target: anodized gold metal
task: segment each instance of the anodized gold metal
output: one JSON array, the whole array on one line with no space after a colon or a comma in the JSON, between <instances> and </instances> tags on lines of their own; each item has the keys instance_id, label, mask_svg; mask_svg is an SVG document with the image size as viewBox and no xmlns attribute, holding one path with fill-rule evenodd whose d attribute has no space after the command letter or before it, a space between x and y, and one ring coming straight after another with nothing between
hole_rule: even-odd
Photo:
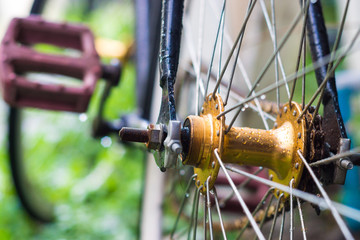
<instances>
[{"instance_id":1,"label":"anodized gold metal","mask_svg":"<svg viewBox=\"0 0 360 240\"><path fill-rule=\"evenodd\" d=\"M220 156L222 151L222 144L225 128L225 120L224 116L219 119L216 118L217 115L224 111L224 106L220 95L216 94L214 99L211 94L206 98L201 111L200 116L190 116L185 120L184 125L185 127L189 127L190 131L190 136L189 150L187 156L183 160L183 164L194 166L194 173L196 174L195 183L198 187L202 186L201 192L206 193L206 182L209 177L209 188L211 189L213 186L217 177L220 166L214 154L214 150L218 149Z\"/></svg>"},{"instance_id":2,"label":"anodized gold metal","mask_svg":"<svg viewBox=\"0 0 360 240\"><path fill-rule=\"evenodd\" d=\"M292 142L292 144L288 147L291 152L290 158L287 163L287 175L284 177L278 175L274 169L269 170L269 175L271 180L285 185L289 186L291 179L294 179L293 184L294 189L299 185L303 171L304 165L297 152L298 149L304 154L306 154L306 139L307 135L305 115L301 119L297 119L302 110L301 106L295 102L291 102L291 108L290 105L286 104L281 108L276 120L276 126L280 126L277 129L275 126L273 131L275 131L282 126L289 125L289 129L291 133L291 137L287 135L288 143ZM276 189L275 194L278 198L284 192L284 201L289 197L288 193L277 190Z\"/></svg>"},{"instance_id":3,"label":"anodized gold metal","mask_svg":"<svg viewBox=\"0 0 360 240\"><path fill-rule=\"evenodd\" d=\"M293 188L297 187L300 181L303 169L303 164L297 153L297 149L305 154L306 125L305 118L297 119L298 115L301 111L300 105L293 102L291 108L287 103L281 108L276 121L274 129L269 130L234 127L225 135L225 131L224 118L217 120L216 116L223 111L223 106L220 95L217 95L215 99L207 98L203 107L203 113L199 116L189 116L186 120L184 124L190 128L190 149L183 163L187 165L193 165L195 173L197 174L196 185L205 189L205 182L210 175L209 187L212 188L218 173L219 165L213 153L216 148L220 149L221 158L224 163L231 163L240 165L257 166L261 166L269 169L270 178L274 181L288 186L292 178L293 180ZM276 197L283 192L275 191ZM288 193L284 193L284 200L288 197Z\"/></svg>"}]
</instances>

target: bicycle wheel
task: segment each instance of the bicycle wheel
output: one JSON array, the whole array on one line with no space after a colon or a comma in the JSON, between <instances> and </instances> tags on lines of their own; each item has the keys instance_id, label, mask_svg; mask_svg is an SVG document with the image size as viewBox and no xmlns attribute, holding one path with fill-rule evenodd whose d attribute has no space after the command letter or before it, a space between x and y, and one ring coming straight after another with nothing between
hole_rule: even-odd
<instances>
[{"instance_id":1,"label":"bicycle wheel","mask_svg":"<svg viewBox=\"0 0 360 240\"><path fill-rule=\"evenodd\" d=\"M66 203L66 199L75 197L74 186L68 182L75 179L83 179L92 170L93 160L101 151L101 147L95 141L91 144L83 134L90 124L81 122L81 120L85 120L86 115L81 115L82 119L80 120L77 114L51 112L32 109L22 109L11 107L9 113L9 143L8 147L10 164L13 181L20 200L24 208L31 217L40 222L50 222L56 219L56 207ZM64 121L76 127L77 131L71 127L63 125ZM91 150L87 150L87 143L92 145ZM74 145L78 146L76 151ZM57 124L55 129L53 124ZM61 127L62 131L58 132Z\"/></svg>"},{"instance_id":2,"label":"bicycle wheel","mask_svg":"<svg viewBox=\"0 0 360 240\"><path fill-rule=\"evenodd\" d=\"M183 139L182 164L193 166L194 174L187 185L174 178L175 187L185 190L182 199L176 200L179 211L171 232L163 232L174 238L211 238L257 238L262 239L276 237L285 238L302 237L344 238L351 239L358 234L356 229L350 230L341 216L359 221L359 211L331 201L329 195L333 197L335 190L329 184L343 184L347 170L351 170L353 163L347 159L340 164L340 157L330 157L345 151L344 156L351 157L355 152L350 152L345 130L338 107L334 73L345 56L359 48L358 38L359 28L350 40L339 45L343 31L349 31L352 25L345 21L349 0L342 9L327 5L327 11L340 11L340 20L332 19L325 24L322 14L320 1L289 1L285 2L254 0L244 2L230 1L186 1L184 11L182 46L175 90L177 115L183 122L183 129L188 128ZM330 50L325 25L335 27L337 32ZM260 198L246 198L252 192L259 192L261 183L270 187ZM232 193L221 193L217 186L224 178ZM226 208L226 201L237 200L237 207ZM268 179L257 175L264 167L268 173ZM244 170L241 166L259 166L259 170ZM183 207L182 202L188 202L191 206ZM167 197L174 196L174 190ZM347 69L344 64L339 69ZM239 180L238 175L246 179Z\"/></svg>"}]
</instances>

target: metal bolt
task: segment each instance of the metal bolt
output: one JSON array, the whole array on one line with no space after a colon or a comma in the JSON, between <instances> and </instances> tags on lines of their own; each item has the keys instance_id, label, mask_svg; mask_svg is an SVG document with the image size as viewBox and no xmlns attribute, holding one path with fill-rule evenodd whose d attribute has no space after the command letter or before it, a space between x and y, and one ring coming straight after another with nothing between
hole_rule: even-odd
<instances>
[{"instance_id":1,"label":"metal bolt","mask_svg":"<svg viewBox=\"0 0 360 240\"><path fill-rule=\"evenodd\" d=\"M296 163L295 165L295 169L298 169L299 167L299 163Z\"/></svg>"},{"instance_id":2,"label":"metal bolt","mask_svg":"<svg viewBox=\"0 0 360 240\"><path fill-rule=\"evenodd\" d=\"M141 142L148 142L149 140L149 134L147 129L140 129L124 127L120 130L119 134L122 141Z\"/></svg>"},{"instance_id":3,"label":"metal bolt","mask_svg":"<svg viewBox=\"0 0 360 240\"><path fill-rule=\"evenodd\" d=\"M215 166L215 161L213 161L212 164L212 168L216 167Z\"/></svg>"},{"instance_id":4,"label":"metal bolt","mask_svg":"<svg viewBox=\"0 0 360 240\"><path fill-rule=\"evenodd\" d=\"M199 180L195 183L198 185L200 185L200 180Z\"/></svg>"},{"instance_id":5,"label":"metal bolt","mask_svg":"<svg viewBox=\"0 0 360 240\"><path fill-rule=\"evenodd\" d=\"M279 189L278 191L277 189L276 194L279 195L280 193Z\"/></svg>"},{"instance_id":6,"label":"metal bolt","mask_svg":"<svg viewBox=\"0 0 360 240\"><path fill-rule=\"evenodd\" d=\"M273 177L272 173L269 177L269 178L272 182L273 179Z\"/></svg>"},{"instance_id":7,"label":"metal bolt","mask_svg":"<svg viewBox=\"0 0 360 240\"><path fill-rule=\"evenodd\" d=\"M204 108L202 106L201 111L203 114L204 112Z\"/></svg>"},{"instance_id":8,"label":"metal bolt","mask_svg":"<svg viewBox=\"0 0 360 240\"><path fill-rule=\"evenodd\" d=\"M177 154L180 154L182 150L182 148L180 144L178 143L173 143L171 146L171 150Z\"/></svg>"},{"instance_id":9,"label":"metal bolt","mask_svg":"<svg viewBox=\"0 0 360 240\"><path fill-rule=\"evenodd\" d=\"M219 130L218 129L216 133L218 137L220 134Z\"/></svg>"},{"instance_id":10,"label":"metal bolt","mask_svg":"<svg viewBox=\"0 0 360 240\"><path fill-rule=\"evenodd\" d=\"M301 137L301 133L299 131L298 136L299 140Z\"/></svg>"},{"instance_id":11,"label":"metal bolt","mask_svg":"<svg viewBox=\"0 0 360 240\"><path fill-rule=\"evenodd\" d=\"M277 129L278 125L275 121L274 126L275 129L276 127Z\"/></svg>"},{"instance_id":12,"label":"metal bolt","mask_svg":"<svg viewBox=\"0 0 360 240\"><path fill-rule=\"evenodd\" d=\"M294 110L293 115L294 116L296 116L297 113L296 110Z\"/></svg>"},{"instance_id":13,"label":"metal bolt","mask_svg":"<svg viewBox=\"0 0 360 240\"><path fill-rule=\"evenodd\" d=\"M284 113L288 112L287 111L287 107L284 107Z\"/></svg>"},{"instance_id":14,"label":"metal bolt","mask_svg":"<svg viewBox=\"0 0 360 240\"><path fill-rule=\"evenodd\" d=\"M217 105L216 103L215 108L218 109L218 104Z\"/></svg>"},{"instance_id":15,"label":"metal bolt","mask_svg":"<svg viewBox=\"0 0 360 240\"><path fill-rule=\"evenodd\" d=\"M209 101L213 100L212 99L212 95L209 96Z\"/></svg>"},{"instance_id":16,"label":"metal bolt","mask_svg":"<svg viewBox=\"0 0 360 240\"><path fill-rule=\"evenodd\" d=\"M353 168L353 163L350 161L346 159L344 159L340 160L340 162L341 167L342 167L346 169L348 169L348 170Z\"/></svg>"}]
</instances>

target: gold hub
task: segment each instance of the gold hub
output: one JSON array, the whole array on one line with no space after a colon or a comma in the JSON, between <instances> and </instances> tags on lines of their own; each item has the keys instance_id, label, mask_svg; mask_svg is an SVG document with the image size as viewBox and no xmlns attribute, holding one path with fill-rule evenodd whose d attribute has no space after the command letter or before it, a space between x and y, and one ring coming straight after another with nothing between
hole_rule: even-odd
<instances>
[{"instance_id":1,"label":"gold hub","mask_svg":"<svg viewBox=\"0 0 360 240\"><path fill-rule=\"evenodd\" d=\"M209 188L211 189L213 186L217 177L220 166L214 154L214 150L217 149L221 157L222 148L222 144L224 136L225 124L225 117L218 119L215 117L225 110L223 104L221 97L217 94L215 96L209 95L203 105L200 116L189 116L184 123L184 127L188 127L190 130L190 135L189 150L184 159L182 164L194 166L194 173L197 174L195 181L196 186L201 188L201 192L206 192L206 182L209 177Z\"/></svg>"},{"instance_id":2,"label":"gold hub","mask_svg":"<svg viewBox=\"0 0 360 240\"><path fill-rule=\"evenodd\" d=\"M257 166L261 166L269 169L270 180L286 185L293 179L293 187L297 187L300 181L303 169L303 164L296 151L299 150L305 154L306 125L304 117L298 120L298 116L301 111L300 105L293 102L291 108L287 103L281 108L277 117L274 129L268 130L246 128L232 127L230 131L225 134L225 116L217 120L216 116L225 110L220 96L216 95L214 99L210 94L204 104L200 116L189 116L185 121L184 126L190 129L189 149L183 159L183 164L194 166L194 171L197 175L196 180L197 187L201 188L202 192L206 191L206 181L210 177L209 184L209 188L213 188L220 166L214 154L214 150L218 148L220 157L224 163L231 163L240 165ZM284 193L284 200L288 197L288 193ZM277 196L283 192L275 191Z\"/></svg>"}]
</instances>

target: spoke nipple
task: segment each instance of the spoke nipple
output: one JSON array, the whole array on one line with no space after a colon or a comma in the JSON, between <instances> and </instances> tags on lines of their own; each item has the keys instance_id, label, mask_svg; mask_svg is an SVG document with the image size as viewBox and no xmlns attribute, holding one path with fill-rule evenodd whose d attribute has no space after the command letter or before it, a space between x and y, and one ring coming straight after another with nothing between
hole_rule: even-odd
<instances>
[{"instance_id":1,"label":"spoke nipple","mask_svg":"<svg viewBox=\"0 0 360 240\"><path fill-rule=\"evenodd\" d=\"M204 108L202 106L201 110L201 113L204 113Z\"/></svg>"},{"instance_id":2,"label":"spoke nipple","mask_svg":"<svg viewBox=\"0 0 360 240\"><path fill-rule=\"evenodd\" d=\"M215 161L213 161L212 164L212 168L216 167L215 166Z\"/></svg>"},{"instance_id":3,"label":"spoke nipple","mask_svg":"<svg viewBox=\"0 0 360 240\"><path fill-rule=\"evenodd\" d=\"M213 100L212 99L212 95L209 96L209 101Z\"/></svg>"},{"instance_id":4,"label":"spoke nipple","mask_svg":"<svg viewBox=\"0 0 360 240\"><path fill-rule=\"evenodd\" d=\"M297 113L296 110L294 110L293 115L294 116L296 116Z\"/></svg>"},{"instance_id":5,"label":"spoke nipple","mask_svg":"<svg viewBox=\"0 0 360 240\"><path fill-rule=\"evenodd\" d=\"M276 195L279 195L280 193L280 191L278 189L276 192Z\"/></svg>"},{"instance_id":6,"label":"spoke nipple","mask_svg":"<svg viewBox=\"0 0 360 240\"><path fill-rule=\"evenodd\" d=\"M200 184L200 181L199 179L196 183L199 187Z\"/></svg>"},{"instance_id":7,"label":"spoke nipple","mask_svg":"<svg viewBox=\"0 0 360 240\"><path fill-rule=\"evenodd\" d=\"M215 106L215 107L217 110L219 106L218 105L217 103Z\"/></svg>"},{"instance_id":8,"label":"spoke nipple","mask_svg":"<svg viewBox=\"0 0 360 240\"><path fill-rule=\"evenodd\" d=\"M275 129L276 127L277 129L278 125L275 121L274 126Z\"/></svg>"},{"instance_id":9,"label":"spoke nipple","mask_svg":"<svg viewBox=\"0 0 360 240\"><path fill-rule=\"evenodd\" d=\"M284 107L284 113L288 112L287 111L287 107Z\"/></svg>"},{"instance_id":10,"label":"spoke nipple","mask_svg":"<svg viewBox=\"0 0 360 240\"><path fill-rule=\"evenodd\" d=\"M218 129L216 133L217 135L218 137L220 135L220 131Z\"/></svg>"},{"instance_id":11,"label":"spoke nipple","mask_svg":"<svg viewBox=\"0 0 360 240\"><path fill-rule=\"evenodd\" d=\"M301 137L301 133L299 131L298 136L299 140Z\"/></svg>"},{"instance_id":12,"label":"spoke nipple","mask_svg":"<svg viewBox=\"0 0 360 240\"><path fill-rule=\"evenodd\" d=\"M273 177L272 173L269 177L269 178L272 182L273 179Z\"/></svg>"},{"instance_id":13,"label":"spoke nipple","mask_svg":"<svg viewBox=\"0 0 360 240\"><path fill-rule=\"evenodd\" d=\"M296 163L295 165L295 169L298 169L299 167L299 163Z\"/></svg>"}]
</instances>

